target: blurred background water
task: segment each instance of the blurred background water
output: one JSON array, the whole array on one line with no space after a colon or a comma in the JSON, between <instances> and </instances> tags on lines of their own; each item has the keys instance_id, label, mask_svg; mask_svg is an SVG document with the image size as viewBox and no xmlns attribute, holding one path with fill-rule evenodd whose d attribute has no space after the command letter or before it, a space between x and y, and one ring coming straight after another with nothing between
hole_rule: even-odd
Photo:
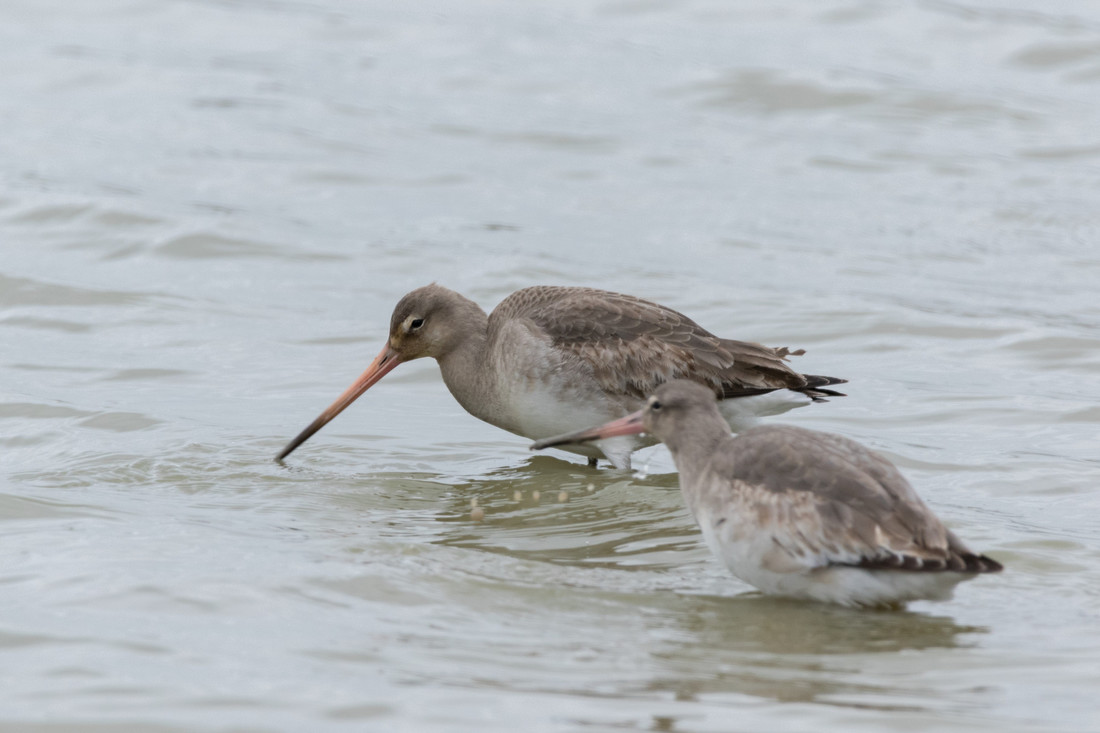
<instances>
[{"instance_id":1,"label":"blurred background water","mask_svg":"<svg viewBox=\"0 0 1100 733\"><path fill-rule=\"evenodd\" d=\"M569 0L553 3L224 0L8 0L0 6L0 723L4 731L759 731L1080 731L1100 729L1100 461L1100 4L1083 2ZM464 414L427 361L401 367L279 467L271 457L357 376L382 345L393 305L407 290L436 280L491 307L516 288L534 284L587 284L658 299L725 336L808 349L799 370L849 378L848 397L784 415L782 421L844 433L891 456L960 536L1008 565L1007 573L961 586L954 601L874 614L765 599L729 575L708 555L683 507L663 448L641 456L649 476L588 469L566 454L530 455L525 441ZM470 521L471 498L486 510L485 522Z\"/></svg>"}]
</instances>

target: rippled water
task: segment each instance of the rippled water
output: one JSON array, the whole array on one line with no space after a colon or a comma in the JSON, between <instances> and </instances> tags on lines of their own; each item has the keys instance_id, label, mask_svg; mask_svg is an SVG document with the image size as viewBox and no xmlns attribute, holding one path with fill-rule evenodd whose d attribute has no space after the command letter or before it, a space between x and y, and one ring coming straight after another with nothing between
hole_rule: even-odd
<instances>
[{"instance_id":1,"label":"rippled water","mask_svg":"<svg viewBox=\"0 0 1100 733\"><path fill-rule=\"evenodd\" d=\"M913 730L1079 731L1100 729L1100 460L1100 4L1075 2L563 2L554 4L115 0L88 3L18 0L0 6L0 518L0 729L25 731L344 730L548 731ZM725 335L808 349L799 369L850 378L850 396L783 416L784 421L845 433L890 455L961 537L1005 563L1008 572L961 586L953 602L871 614L762 598L717 567L683 509L667 453L651 451L648 477L587 468L563 454L532 456L523 440L468 417L446 392L432 362L403 366L279 467L271 456L353 380L382 345L392 306L405 291L436 279L490 307L516 288L539 283L596 285L659 299ZM484 523L469 520L472 498L487 512Z\"/></svg>"}]
</instances>

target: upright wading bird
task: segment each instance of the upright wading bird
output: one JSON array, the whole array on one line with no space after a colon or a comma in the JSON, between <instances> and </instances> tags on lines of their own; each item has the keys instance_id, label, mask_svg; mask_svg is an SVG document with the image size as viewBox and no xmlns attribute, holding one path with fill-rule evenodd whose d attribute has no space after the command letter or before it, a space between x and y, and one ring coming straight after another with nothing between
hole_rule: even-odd
<instances>
[{"instance_id":1,"label":"upright wading bird","mask_svg":"<svg viewBox=\"0 0 1100 733\"><path fill-rule=\"evenodd\" d=\"M789 367L785 357L803 352L720 338L674 310L631 296L588 288L540 286L515 291L487 315L475 302L434 283L408 293L397 304L391 318L388 342L362 375L276 457L281 461L400 363L423 357L436 358L449 391L469 413L487 422L527 438L538 439L623 416L639 408L659 384L681 377L705 384L719 400L723 417L735 431L752 424L757 416L778 413L841 393L827 388L845 379L800 374ZM613 438L591 445L569 446L565 449L588 457L590 466L603 456L620 468L630 468L630 453L654 441L634 436Z\"/></svg>"},{"instance_id":2,"label":"upright wading bird","mask_svg":"<svg viewBox=\"0 0 1100 733\"><path fill-rule=\"evenodd\" d=\"M918 599L943 600L951 597L955 585L976 575L1003 570L998 562L968 549L933 513L889 461L856 442L837 435L788 426L757 426L732 437L710 389L689 381L677 380L659 386L640 411L599 427L536 442L534 450L646 432L666 444L680 473L681 492L711 551L739 578L768 594L857 606L891 606Z\"/></svg>"}]
</instances>

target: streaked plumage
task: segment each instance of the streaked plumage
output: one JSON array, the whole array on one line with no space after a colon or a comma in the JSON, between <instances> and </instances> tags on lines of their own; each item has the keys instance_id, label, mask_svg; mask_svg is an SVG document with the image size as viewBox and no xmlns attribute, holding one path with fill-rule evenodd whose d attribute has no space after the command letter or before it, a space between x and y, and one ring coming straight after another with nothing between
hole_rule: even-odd
<instances>
[{"instance_id":1,"label":"streaked plumage","mask_svg":"<svg viewBox=\"0 0 1100 733\"><path fill-rule=\"evenodd\" d=\"M278 456L285 457L400 362L428 356L437 359L446 385L462 406L478 418L522 436L535 439L618 417L637 409L652 390L669 379L686 378L705 383L723 402L727 420L735 430L750 424L756 414L771 414L840 394L828 388L844 379L798 374L787 365L786 357L800 352L719 338L678 312L635 297L588 288L538 286L517 291L500 303L490 316L462 295L434 284L410 292L400 300L392 313L388 343L366 372ZM631 452L651 442L640 438L622 438L570 449L594 459L603 455L620 467L629 468ZM779 391L794 397L776 400Z\"/></svg>"},{"instance_id":2,"label":"streaked plumage","mask_svg":"<svg viewBox=\"0 0 1100 733\"><path fill-rule=\"evenodd\" d=\"M862 606L901 604L912 599L949 599L955 584L979 574L1003 569L998 562L969 550L932 512L893 465L883 457L845 437L788 426L759 426L730 437L710 391L680 379L659 387L641 411L604 426L535 443L538 448L566 441L590 440L644 430L667 444L679 471L682 493L711 550L740 578L769 594Z\"/></svg>"}]
</instances>

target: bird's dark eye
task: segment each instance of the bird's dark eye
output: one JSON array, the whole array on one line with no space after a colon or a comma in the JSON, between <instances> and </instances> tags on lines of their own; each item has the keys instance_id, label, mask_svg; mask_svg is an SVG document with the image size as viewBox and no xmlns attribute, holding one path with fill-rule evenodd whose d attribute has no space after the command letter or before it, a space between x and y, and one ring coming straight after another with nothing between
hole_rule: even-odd
<instances>
[{"instance_id":1,"label":"bird's dark eye","mask_svg":"<svg viewBox=\"0 0 1100 733\"><path fill-rule=\"evenodd\" d=\"M662 408L662 404L656 400L651 401L649 406L652 411L658 411Z\"/></svg>"},{"instance_id":2,"label":"bird's dark eye","mask_svg":"<svg viewBox=\"0 0 1100 733\"><path fill-rule=\"evenodd\" d=\"M424 322L424 318L417 318L412 321L409 325L410 331L418 329L423 326Z\"/></svg>"}]
</instances>

